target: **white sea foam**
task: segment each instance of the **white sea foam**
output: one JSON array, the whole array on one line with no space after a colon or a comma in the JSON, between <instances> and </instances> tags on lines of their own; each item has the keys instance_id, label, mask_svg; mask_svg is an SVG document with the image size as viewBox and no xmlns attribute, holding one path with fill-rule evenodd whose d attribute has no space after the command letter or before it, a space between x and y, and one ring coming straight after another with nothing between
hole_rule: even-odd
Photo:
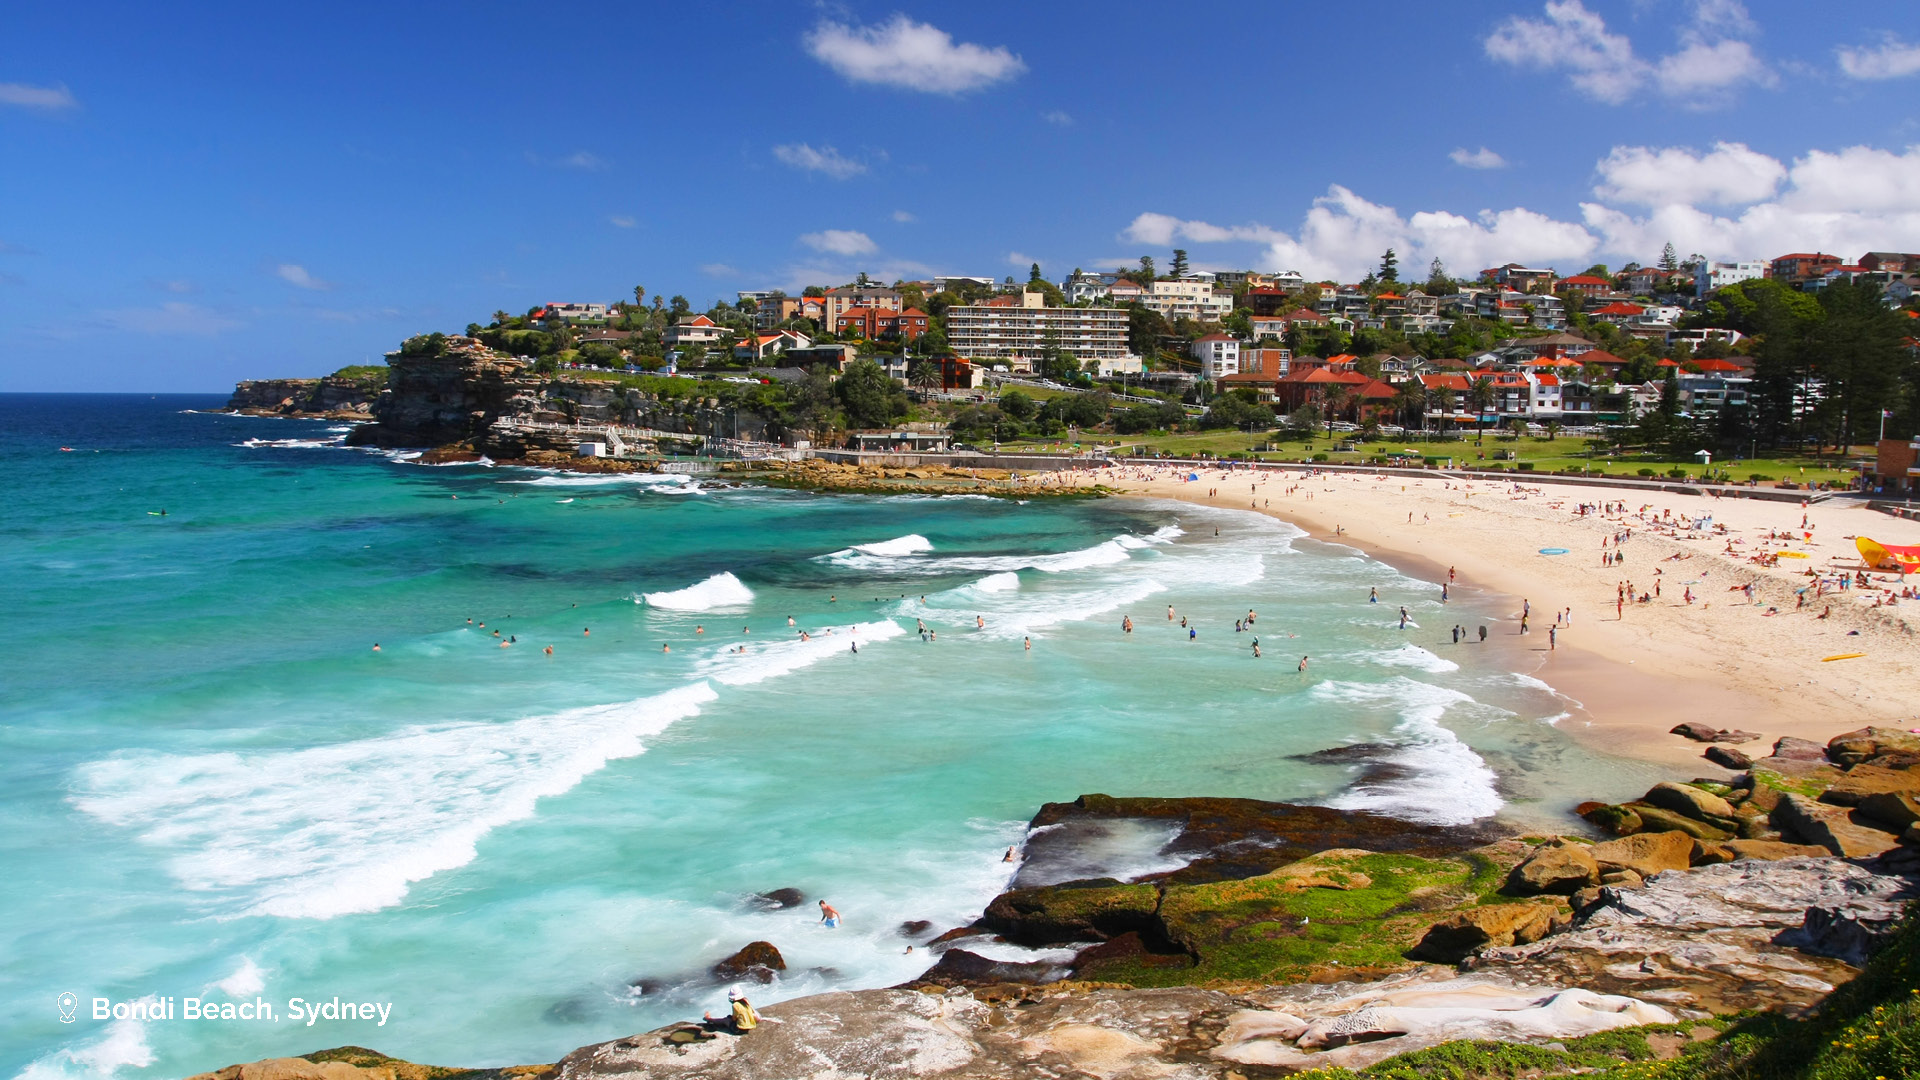
<instances>
[{"instance_id":1,"label":"white sea foam","mask_svg":"<svg viewBox=\"0 0 1920 1080\"><path fill-rule=\"evenodd\" d=\"M1020 588L1021 582L1017 572L1003 572L990 575L972 583L966 587L980 593L987 594L1015 591Z\"/></svg>"},{"instance_id":2,"label":"white sea foam","mask_svg":"<svg viewBox=\"0 0 1920 1080\"><path fill-rule=\"evenodd\" d=\"M834 553L834 556L844 556L850 553L856 553L879 557L900 557L932 551L934 545L923 536L916 534L908 535L872 544L856 545L843 551Z\"/></svg>"},{"instance_id":3,"label":"white sea foam","mask_svg":"<svg viewBox=\"0 0 1920 1080\"><path fill-rule=\"evenodd\" d=\"M542 475L527 479L507 480L506 483L548 487L597 487L627 485L637 485L664 489L693 485L693 478L682 474L668 473L634 473L578 474L569 473Z\"/></svg>"},{"instance_id":4,"label":"white sea foam","mask_svg":"<svg viewBox=\"0 0 1920 1080\"><path fill-rule=\"evenodd\" d=\"M228 997L235 999L251 997L260 993L265 987L265 973L251 957L243 956L239 967L226 978L213 985Z\"/></svg>"},{"instance_id":5,"label":"white sea foam","mask_svg":"<svg viewBox=\"0 0 1920 1080\"><path fill-rule=\"evenodd\" d=\"M156 1057L146 1038L146 1022L130 1019L110 1021L104 1033L97 1039L50 1053L31 1062L15 1076L17 1080L98 1080L113 1077L124 1068L144 1068L154 1063ZM152 995L138 1000L153 1005L158 1003L158 998Z\"/></svg>"},{"instance_id":6,"label":"white sea foam","mask_svg":"<svg viewBox=\"0 0 1920 1080\"><path fill-rule=\"evenodd\" d=\"M888 620L833 627L834 632L811 631L810 640L786 639L771 643L741 642L749 650L745 653L732 652L734 646L699 663L700 674L726 685L750 685L800 669L829 658L843 655L852 656L852 643L865 645L897 637L905 632L903 626Z\"/></svg>"},{"instance_id":7,"label":"white sea foam","mask_svg":"<svg viewBox=\"0 0 1920 1080\"><path fill-rule=\"evenodd\" d=\"M696 612L748 606L754 598L753 592L731 573L722 571L696 584L678 590L644 593L641 598L647 606L666 610Z\"/></svg>"},{"instance_id":8,"label":"white sea foam","mask_svg":"<svg viewBox=\"0 0 1920 1080\"><path fill-rule=\"evenodd\" d=\"M501 723L470 722L413 728L382 736L297 750L187 755L133 754L91 762L78 769L73 800L82 811L109 825L137 829L140 841L168 851L167 868L187 891L208 894L217 910L240 914L316 919L376 910L402 902L410 884L472 861L481 838L497 827L530 817L539 799L565 793L609 762L644 752L642 740L699 711L717 693L704 681L636 701L580 708Z\"/></svg>"},{"instance_id":9,"label":"white sea foam","mask_svg":"<svg viewBox=\"0 0 1920 1080\"><path fill-rule=\"evenodd\" d=\"M1381 757L1382 762L1406 774L1378 782L1362 782L1326 803L1337 809L1365 809L1408 820L1441 824L1462 824L1492 815L1504 804L1496 791L1497 776L1476 753L1439 722L1450 707L1475 702L1473 698L1461 692L1397 676L1383 683L1327 682L1314 685L1313 696L1330 704L1391 707L1401 719L1395 730L1401 741Z\"/></svg>"},{"instance_id":10,"label":"white sea foam","mask_svg":"<svg viewBox=\"0 0 1920 1080\"><path fill-rule=\"evenodd\" d=\"M297 449L336 448L343 444L342 436L324 439L272 439L250 438L233 445L246 448L286 448Z\"/></svg>"},{"instance_id":11,"label":"white sea foam","mask_svg":"<svg viewBox=\"0 0 1920 1080\"><path fill-rule=\"evenodd\" d=\"M1365 654L1364 658L1373 662L1390 666L1415 668L1427 673L1445 673L1459 670L1459 665L1424 648L1409 643L1393 650Z\"/></svg>"}]
</instances>

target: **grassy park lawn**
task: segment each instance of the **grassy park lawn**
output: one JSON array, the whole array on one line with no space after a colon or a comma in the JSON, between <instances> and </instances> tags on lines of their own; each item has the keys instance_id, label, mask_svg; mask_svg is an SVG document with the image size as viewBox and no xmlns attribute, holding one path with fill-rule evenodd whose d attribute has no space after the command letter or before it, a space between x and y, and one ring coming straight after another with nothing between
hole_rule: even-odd
<instances>
[{"instance_id":1,"label":"grassy park lawn","mask_svg":"<svg viewBox=\"0 0 1920 1080\"><path fill-rule=\"evenodd\" d=\"M1703 470L1697 460L1681 463L1630 453L1589 458L1585 439L1564 435L1555 439L1531 436L1518 439L1487 434L1477 447L1471 431L1452 441L1426 441L1417 434L1362 443L1355 433L1336 432L1331 440L1322 433L1309 440L1291 439L1276 442L1277 434L1225 430L1208 432L1153 434L1126 437L1109 435L1083 436L1076 447L1082 451L1094 446L1143 448L1145 452L1183 458L1200 455L1297 462L1325 454L1327 464L1359 464L1410 450L1419 456L1453 460L1457 466L1514 468L1529 464L1533 473L1592 470L1596 474L1637 478L1641 468L1652 468L1663 478L1671 468L1684 468L1689 476L1698 477ZM1731 462L1716 459L1713 467L1725 469L1738 482L1757 474L1770 481L1789 480L1797 482L1846 481L1858 474L1847 463L1871 456L1872 448L1862 447L1847 455L1769 457ZM1002 452L1074 450L1074 442L1062 439L1002 444ZM1353 451L1335 451L1335 445L1354 444ZM1501 451L1513 454L1511 459L1495 458Z\"/></svg>"}]
</instances>

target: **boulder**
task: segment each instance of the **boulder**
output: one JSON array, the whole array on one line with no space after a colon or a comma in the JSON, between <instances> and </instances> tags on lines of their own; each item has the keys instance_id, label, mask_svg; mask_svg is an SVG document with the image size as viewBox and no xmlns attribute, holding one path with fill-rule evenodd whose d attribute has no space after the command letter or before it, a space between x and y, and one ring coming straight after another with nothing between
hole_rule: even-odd
<instances>
[{"instance_id":1,"label":"boulder","mask_svg":"<svg viewBox=\"0 0 1920 1080\"><path fill-rule=\"evenodd\" d=\"M1592 809L1582 812L1581 816L1600 829L1618 836L1627 836L1638 832L1642 829L1643 823L1636 810L1626 806L1603 804Z\"/></svg>"},{"instance_id":2,"label":"boulder","mask_svg":"<svg viewBox=\"0 0 1920 1080\"><path fill-rule=\"evenodd\" d=\"M961 948L951 948L941 955L940 960L916 981L944 985L983 985L999 983L1037 984L1062 979L1070 970L1067 965L1049 962L1028 962L998 961Z\"/></svg>"},{"instance_id":3,"label":"boulder","mask_svg":"<svg viewBox=\"0 0 1920 1080\"><path fill-rule=\"evenodd\" d=\"M1128 932L1158 932L1159 893L1152 884L1122 884L1110 878L1034 888L1010 890L999 895L989 905L978 925L1027 946L1040 946L1104 940Z\"/></svg>"},{"instance_id":4,"label":"boulder","mask_svg":"<svg viewBox=\"0 0 1920 1080\"><path fill-rule=\"evenodd\" d=\"M1881 792L1868 795L1858 804L1856 813L1890 829L1902 829L1920 820L1920 797L1910 792Z\"/></svg>"},{"instance_id":5,"label":"boulder","mask_svg":"<svg viewBox=\"0 0 1920 1080\"><path fill-rule=\"evenodd\" d=\"M1756 762L1756 766L1771 769L1777 772L1795 774L1807 772L1827 765L1826 747L1808 740L1788 736L1776 741L1771 756Z\"/></svg>"},{"instance_id":6,"label":"boulder","mask_svg":"<svg viewBox=\"0 0 1920 1080\"><path fill-rule=\"evenodd\" d=\"M1654 806L1712 824L1734 818L1734 809L1724 798L1695 786L1662 781L1646 793L1644 801Z\"/></svg>"},{"instance_id":7,"label":"boulder","mask_svg":"<svg viewBox=\"0 0 1920 1080\"><path fill-rule=\"evenodd\" d=\"M1879 757L1893 754L1920 756L1920 735L1892 728L1870 726L1837 736L1830 740L1826 748L1827 756L1835 763L1844 766L1855 766Z\"/></svg>"},{"instance_id":8,"label":"boulder","mask_svg":"<svg viewBox=\"0 0 1920 1080\"><path fill-rule=\"evenodd\" d=\"M1539 846L1526 860L1514 867L1507 880L1507 890L1518 895L1555 894L1570 895L1598 881L1599 867L1585 845L1557 838Z\"/></svg>"},{"instance_id":9,"label":"boulder","mask_svg":"<svg viewBox=\"0 0 1920 1080\"><path fill-rule=\"evenodd\" d=\"M1642 833L1595 845L1590 853L1603 870L1630 870L1644 878L1666 870L1683 870L1689 867L1694 837L1680 830Z\"/></svg>"},{"instance_id":10,"label":"boulder","mask_svg":"<svg viewBox=\"0 0 1920 1080\"><path fill-rule=\"evenodd\" d=\"M1788 835L1807 843L1818 845L1833 854L1847 858L1861 858L1880 854L1897 845L1898 841L1894 834L1855 822L1846 809L1816 802L1801 795L1787 792L1773 812L1772 821Z\"/></svg>"},{"instance_id":11,"label":"boulder","mask_svg":"<svg viewBox=\"0 0 1920 1080\"><path fill-rule=\"evenodd\" d=\"M1719 730L1707 725L1695 722L1684 722L1670 729L1670 733L1678 735L1699 742L1714 742L1720 734Z\"/></svg>"},{"instance_id":12,"label":"boulder","mask_svg":"<svg viewBox=\"0 0 1920 1080\"><path fill-rule=\"evenodd\" d=\"M1821 801L1846 806L1858 806L1869 796L1888 793L1912 795L1920 795L1920 772L1901 769L1888 769L1861 763L1853 767L1841 778L1829 786L1821 796Z\"/></svg>"},{"instance_id":13,"label":"boulder","mask_svg":"<svg viewBox=\"0 0 1920 1080\"><path fill-rule=\"evenodd\" d=\"M901 923L897 931L902 937L913 938L924 936L932 927L932 923L926 920L909 920Z\"/></svg>"},{"instance_id":14,"label":"boulder","mask_svg":"<svg viewBox=\"0 0 1920 1080\"><path fill-rule=\"evenodd\" d=\"M770 943L763 941L754 941L731 956L716 963L710 969L711 975L722 980L752 978L762 982L771 982L775 972L785 970L786 964L778 949Z\"/></svg>"},{"instance_id":15,"label":"boulder","mask_svg":"<svg viewBox=\"0 0 1920 1080\"><path fill-rule=\"evenodd\" d=\"M1543 904L1520 903L1492 905L1469 909L1434 924L1406 955L1411 958L1443 963L1457 963L1485 948L1530 943L1544 937L1552 927L1556 909Z\"/></svg>"},{"instance_id":16,"label":"boulder","mask_svg":"<svg viewBox=\"0 0 1920 1080\"><path fill-rule=\"evenodd\" d=\"M1744 752L1734 748L1718 745L1708 747L1704 754L1705 758L1728 769L1737 771L1749 769L1753 764L1753 759Z\"/></svg>"},{"instance_id":17,"label":"boulder","mask_svg":"<svg viewBox=\"0 0 1920 1080\"><path fill-rule=\"evenodd\" d=\"M793 888L781 888L757 895L756 900L764 906L774 909L789 909L799 906L805 902L807 897L801 890Z\"/></svg>"},{"instance_id":18,"label":"boulder","mask_svg":"<svg viewBox=\"0 0 1920 1080\"><path fill-rule=\"evenodd\" d=\"M1769 861L1791 858L1822 857L1830 854L1824 847L1775 841L1740 839L1718 845L1735 859L1751 859Z\"/></svg>"},{"instance_id":19,"label":"boulder","mask_svg":"<svg viewBox=\"0 0 1920 1080\"><path fill-rule=\"evenodd\" d=\"M1640 888L1644 883L1643 876L1633 870L1619 869L1604 872L1601 877L1601 885L1619 888Z\"/></svg>"},{"instance_id":20,"label":"boulder","mask_svg":"<svg viewBox=\"0 0 1920 1080\"><path fill-rule=\"evenodd\" d=\"M1633 808L1640 817L1645 832L1657 832L1678 831L1696 839L1713 840L1729 839L1737 835L1738 822L1729 818L1719 819L1710 824L1680 813L1653 806L1634 804Z\"/></svg>"},{"instance_id":21,"label":"boulder","mask_svg":"<svg viewBox=\"0 0 1920 1080\"><path fill-rule=\"evenodd\" d=\"M1735 857L1723 844L1702 841L1695 839L1689 861L1691 866L1714 865L1733 861Z\"/></svg>"}]
</instances>

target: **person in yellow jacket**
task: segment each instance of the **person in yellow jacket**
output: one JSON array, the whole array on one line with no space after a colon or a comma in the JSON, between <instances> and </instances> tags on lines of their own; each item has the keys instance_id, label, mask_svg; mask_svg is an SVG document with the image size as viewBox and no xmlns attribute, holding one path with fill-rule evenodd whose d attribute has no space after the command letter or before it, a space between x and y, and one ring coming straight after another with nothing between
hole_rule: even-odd
<instances>
[{"instance_id":1,"label":"person in yellow jacket","mask_svg":"<svg viewBox=\"0 0 1920 1080\"><path fill-rule=\"evenodd\" d=\"M704 1015L705 1020L710 1028L729 1031L741 1035L758 1027L760 1018L742 993L736 988L729 990L728 997L731 1007L731 1015L723 1018L713 1018L710 1013Z\"/></svg>"}]
</instances>

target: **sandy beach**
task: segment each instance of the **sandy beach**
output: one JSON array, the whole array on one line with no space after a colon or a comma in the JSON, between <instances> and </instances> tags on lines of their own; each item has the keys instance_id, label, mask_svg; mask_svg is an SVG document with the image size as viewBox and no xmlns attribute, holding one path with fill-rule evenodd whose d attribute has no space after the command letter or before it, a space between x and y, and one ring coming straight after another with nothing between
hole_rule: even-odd
<instances>
[{"instance_id":1,"label":"sandy beach","mask_svg":"<svg viewBox=\"0 0 1920 1080\"><path fill-rule=\"evenodd\" d=\"M1703 776L1723 772L1700 757L1702 747L1668 732L1687 720L1762 734L1741 748L1757 758L1787 734L1819 741L1868 724L1920 728L1920 646L1911 624L1920 623L1920 599L1886 600L1915 583L1874 571L1869 588L1838 589L1838 580L1863 568L1852 538L1860 533L1890 544L1920 544L1920 524L1843 502L1802 503L1688 495L1524 481L1470 480L1439 472L1417 477L1363 472L1307 472L1298 467L1282 470L1205 470L1125 468L1057 474L1045 483L1104 483L1131 494L1262 512L1295 524L1316 539L1350 546L1436 584L1453 574L1453 595L1490 599L1502 621L1489 626L1488 647L1511 651L1515 665L1572 699L1564 731L1610 752L1662 763L1696 765ZM1647 601L1619 600L1628 582ZM1520 633L1523 604L1530 606L1529 633Z\"/></svg>"}]
</instances>

